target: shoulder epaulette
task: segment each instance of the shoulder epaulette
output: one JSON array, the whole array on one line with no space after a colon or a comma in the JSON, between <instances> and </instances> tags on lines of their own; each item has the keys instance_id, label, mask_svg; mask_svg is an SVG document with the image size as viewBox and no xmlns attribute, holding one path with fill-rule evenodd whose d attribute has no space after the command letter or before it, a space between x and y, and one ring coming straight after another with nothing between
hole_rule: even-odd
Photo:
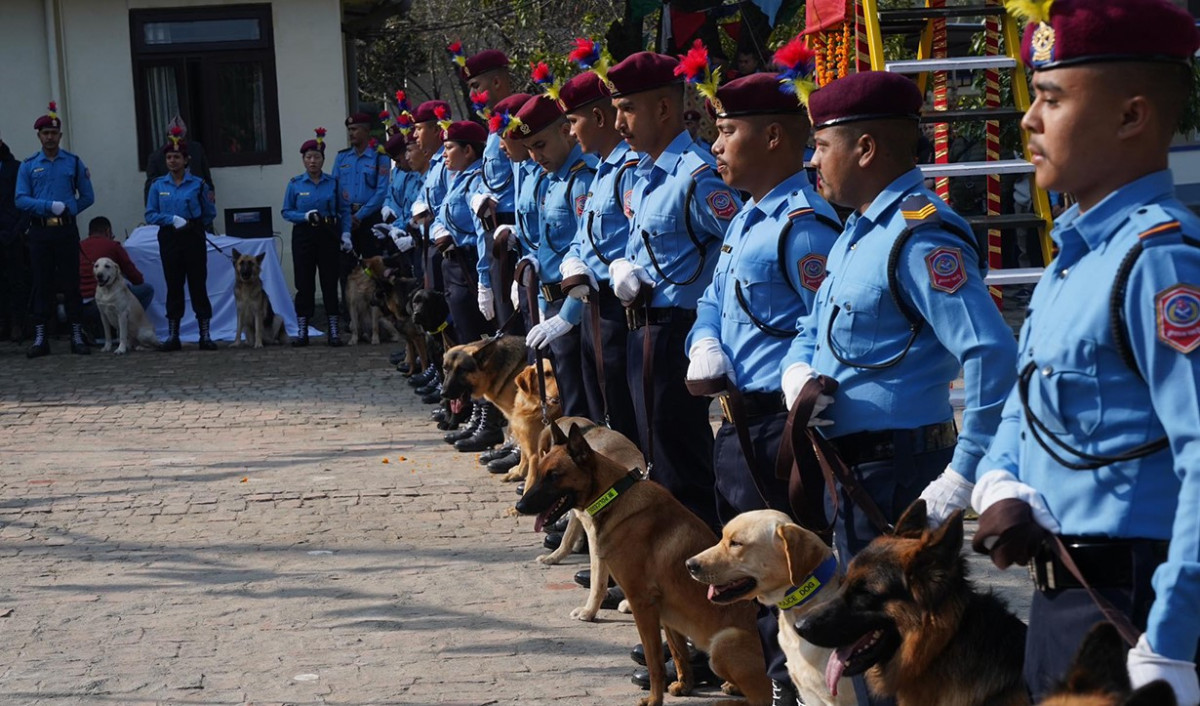
<instances>
[{"instance_id":1,"label":"shoulder epaulette","mask_svg":"<svg viewBox=\"0 0 1200 706\"><path fill-rule=\"evenodd\" d=\"M571 167L569 171L572 173L574 173L588 166L582 158Z\"/></svg>"},{"instance_id":2,"label":"shoulder epaulette","mask_svg":"<svg viewBox=\"0 0 1200 706\"><path fill-rule=\"evenodd\" d=\"M1179 219L1172 215L1159 204L1149 204L1136 209L1130 216L1130 222L1137 229L1139 241L1153 240L1157 236L1182 231L1182 224Z\"/></svg>"},{"instance_id":3,"label":"shoulder epaulette","mask_svg":"<svg viewBox=\"0 0 1200 706\"><path fill-rule=\"evenodd\" d=\"M303 174L301 175L297 175L291 178L290 182L298 182L305 178L307 178L307 174Z\"/></svg>"},{"instance_id":4,"label":"shoulder epaulette","mask_svg":"<svg viewBox=\"0 0 1200 706\"><path fill-rule=\"evenodd\" d=\"M352 149L351 147L347 147L338 151L338 154L341 154L346 153L351 151Z\"/></svg>"},{"instance_id":5,"label":"shoulder epaulette","mask_svg":"<svg viewBox=\"0 0 1200 706\"><path fill-rule=\"evenodd\" d=\"M920 226L942 224L942 219L935 204L925 194L914 194L904 199L900 205L900 212L909 228L914 228Z\"/></svg>"},{"instance_id":6,"label":"shoulder epaulette","mask_svg":"<svg viewBox=\"0 0 1200 706\"><path fill-rule=\"evenodd\" d=\"M691 176L694 178L698 177L706 171L710 169L710 165L704 162L701 166L691 172Z\"/></svg>"}]
</instances>

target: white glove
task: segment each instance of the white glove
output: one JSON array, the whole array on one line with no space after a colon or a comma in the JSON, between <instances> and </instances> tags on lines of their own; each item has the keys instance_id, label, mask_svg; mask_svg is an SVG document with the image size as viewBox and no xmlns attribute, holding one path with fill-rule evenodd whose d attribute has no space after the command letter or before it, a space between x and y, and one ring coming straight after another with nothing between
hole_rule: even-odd
<instances>
[{"instance_id":1,"label":"white glove","mask_svg":"<svg viewBox=\"0 0 1200 706\"><path fill-rule=\"evenodd\" d=\"M427 203L423 202L415 202L411 208L411 214L414 219L419 219L431 213L430 209Z\"/></svg>"},{"instance_id":2,"label":"white glove","mask_svg":"<svg viewBox=\"0 0 1200 706\"><path fill-rule=\"evenodd\" d=\"M319 219L319 213L316 209L312 209L305 213L305 218L308 223L312 224L316 224Z\"/></svg>"},{"instance_id":3,"label":"white glove","mask_svg":"<svg viewBox=\"0 0 1200 706\"><path fill-rule=\"evenodd\" d=\"M642 267L634 264L627 259L621 258L610 263L610 276L614 292L625 306L635 299L643 284L653 284L653 281Z\"/></svg>"},{"instance_id":4,"label":"white glove","mask_svg":"<svg viewBox=\"0 0 1200 706\"><path fill-rule=\"evenodd\" d=\"M599 287L595 277L587 266L579 257L568 257L560 265L560 273L564 279L585 274L588 279L591 291L598 291ZM579 285L566 292L568 296L578 299L583 299L588 295L589 287Z\"/></svg>"},{"instance_id":5,"label":"white glove","mask_svg":"<svg viewBox=\"0 0 1200 706\"><path fill-rule=\"evenodd\" d=\"M187 220L177 215L172 217L172 225L177 229L185 227L187 224Z\"/></svg>"},{"instance_id":6,"label":"white glove","mask_svg":"<svg viewBox=\"0 0 1200 706\"><path fill-rule=\"evenodd\" d=\"M956 471L948 466L941 475L928 485L918 497L926 501L928 525L932 528L938 527L954 512L965 507L970 503L972 490L974 486Z\"/></svg>"},{"instance_id":7,"label":"white glove","mask_svg":"<svg viewBox=\"0 0 1200 706\"><path fill-rule=\"evenodd\" d=\"M401 228L394 227L389 231L389 235L399 251L403 253L412 250L415 246L414 238Z\"/></svg>"},{"instance_id":8,"label":"white glove","mask_svg":"<svg viewBox=\"0 0 1200 706\"><path fill-rule=\"evenodd\" d=\"M526 344L531 347L542 349L547 347L549 343L567 333L573 326L560 316L555 315L534 326L526 336Z\"/></svg>"},{"instance_id":9,"label":"white glove","mask_svg":"<svg viewBox=\"0 0 1200 706\"><path fill-rule=\"evenodd\" d=\"M392 228L392 227L384 223L379 223L372 226L372 232L378 240L382 240L388 237Z\"/></svg>"},{"instance_id":10,"label":"white glove","mask_svg":"<svg viewBox=\"0 0 1200 706\"><path fill-rule=\"evenodd\" d=\"M482 218L495 211L497 200L495 196L489 193L478 193L471 196L469 204L473 213Z\"/></svg>"},{"instance_id":11,"label":"white glove","mask_svg":"<svg viewBox=\"0 0 1200 706\"><path fill-rule=\"evenodd\" d=\"M1137 645L1127 653L1127 667L1132 687L1136 689L1156 680L1166 681L1172 688L1180 706L1196 706L1200 701L1200 685L1197 678L1196 665L1192 662L1169 659L1155 653L1149 643L1144 633L1139 639Z\"/></svg>"},{"instance_id":12,"label":"white glove","mask_svg":"<svg viewBox=\"0 0 1200 706\"><path fill-rule=\"evenodd\" d=\"M391 221L396 219L398 214L389 207L389 206L384 205L381 210L381 215L384 221Z\"/></svg>"},{"instance_id":13,"label":"white glove","mask_svg":"<svg viewBox=\"0 0 1200 706\"><path fill-rule=\"evenodd\" d=\"M695 340L688 354L690 361L686 376L686 380L705 380L724 377L732 379L733 365L716 337L706 337Z\"/></svg>"},{"instance_id":14,"label":"white glove","mask_svg":"<svg viewBox=\"0 0 1200 706\"><path fill-rule=\"evenodd\" d=\"M782 389L784 393L786 406L790 410L805 384L810 380L815 379L819 376L807 363L797 362L789 366L784 372L781 382ZM831 426L834 422L830 420L819 419L819 415L834 402L834 397L820 393L814 405L812 416L807 422L807 426L820 427Z\"/></svg>"},{"instance_id":15,"label":"white glove","mask_svg":"<svg viewBox=\"0 0 1200 706\"><path fill-rule=\"evenodd\" d=\"M515 310L520 308L519 299L519 293L518 284L514 281L510 288L510 298L512 305Z\"/></svg>"},{"instance_id":16,"label":"white glove","mask_svg":"<svg viewBox=\"0 0 1200 706\"><path fill-rule=\"evenodd\" d=\"M518 261L518 265L522 262L528 261L527 262L531 263L534 273L540 273L540 263L538 259L535 255L530 254L523 257Z\"/></svg>"},{"instance_id":17,"label":"white glove","mask_svg":"<svg viewBox=\"0 0 1200 706\"><path fill-rule=\"evenodd\" d=\"M430 230L430 236L433 241L436 241L442 238L451 236L450 231L442 224L437 224Z\"/></svg>"},{"instance_id":18,"label":"white glove","mask_svg":"<svg viewBox=\"0 0 1200 706\"><path fill-rule=\"evenodd\" d=\"M64 212L66 207L64 203L60 201L53 201L50 208L52 214L56 216L60 215Z\"/></svg>"},{"instance_id":19,"label":"white glove","mask_svg":"<svg viewBox=\"0 0 1200 706\"><path fill-rule=\"evenodd\" d=\"M492 289L488 287L480 286L477 292L477 296L478 308L485 319L490 320L494 319L495 315L494 298Z\"/></svg>"},{"instance_id":20,"label":"white glove","mask_svg":"<svg viewBox=\"0 0 1200 706\"><path fill-rule=\"evenodd\" d=\"M350 254L353 250L353 246L350 232L344 232L341 237L341 244L340 249L344 252Z\"/></svg>"},{"instance_id":21,"label":"white glove","mask_svg":"<svg viewBox=\"0 0 1200 706\"><path fill-rule=\"evenodd\" d=\"M1030 506L1034 521L1052 534L1060 534L1061 526L1050 511L1041 492L1018 480L1013 474L1006 470L996 469L987 472L978 477L971 496L971 505L981 514L998 501L1009 498L1021 500Z\"/></svg>"}]
</instances>

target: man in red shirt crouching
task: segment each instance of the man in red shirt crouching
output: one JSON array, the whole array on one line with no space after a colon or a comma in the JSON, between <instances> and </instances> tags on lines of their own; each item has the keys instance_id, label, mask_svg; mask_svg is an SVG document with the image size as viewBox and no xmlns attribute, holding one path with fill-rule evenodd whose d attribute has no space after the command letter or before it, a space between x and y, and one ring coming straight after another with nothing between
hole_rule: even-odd
<instances>
[{"instance_id":1,"label":"man in red shirt crouching","mask_svg":"<svg viewBox=\"0 0 1200 706\"><path fill-rule=\"evenodd\" d=\"M148 310L154 294L153 286L145 282L142 274L132 261L124 247L115 240L110 221L105 217L98 217L90 220L88 237L80 241L80 271L79 280L80 294L83 304L82 314L85 329L95 339L104 337L99 312L94 300L97 283L93 271L93 263L104 257L112 259L119 267L131 291L144 309Z\"/></svg>"}]
</instances>

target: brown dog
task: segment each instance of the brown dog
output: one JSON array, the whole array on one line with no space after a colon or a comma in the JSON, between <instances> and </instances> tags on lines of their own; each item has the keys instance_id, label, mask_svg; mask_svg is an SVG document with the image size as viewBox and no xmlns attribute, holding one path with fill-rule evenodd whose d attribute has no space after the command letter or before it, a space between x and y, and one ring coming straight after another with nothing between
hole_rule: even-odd
<instances>
[{"instance_id":1,"label":"brown dog","mask_svg":"<svg viewBox=\"0 0 1200 706\"><path fill-rule=\"evenodd\" d=\"M686 639L710 656L712 670L742 692L747 698L734 703L765 706L773 699L755 623L755 609L749 604L717 605L706 600L704 587L690 578L683 562L715 543L716 538L708 527L658 484L639 479L641 475L593 451L579 427L572 424L568 435L552 424L554 447L538 462L538 479L516 505L521 514L537 515L535 530L553 521L573 507L591 513L596 529L595 551L624 590L633 612L650 676L650 695L638 701L641 706L662 706L666 684L661 642L663 628L680 679L668 687L672 695L690 694L692 682Z\"/></svg>"},{"instance_id":2,"label":"brown dog","mask_svg":"<svg viewBox=\"0 0 1200 706\"><path fill-rule=\"evenodd\" d=\"M858 702L849 679L841 679L834 697L826 685L825 670L833 650L815 646L800 637L794 626L806 614L834 597L840 584L836 559L830 549L813 533L792 522L786 514L775 510L760 510L739 514L723 527L720 542L688 560L687 567L694 579L711 586L708 599L719 604L756 600L766 606L777 605L780 609L778 640L787 660L788 672L803 702L809 706L852 706Z\"/></svg>"},{"instance_id":3,"label":"brown dog","mask_svg":"<svg viewBox=\"0 0 1200 706\"><path fill-rule=\"evenodd\" d=\"M377 296L386 314L390 315L395 326L403 337L405 344L405 361L408 367L405 377L410 377L432 364L426 332L415 322L412 313L412 297L421 287L420 280L401 276L398 270L392 267L385 267L383 278L377 282Z\"/></svg>"},{"instance_id":4,"label":"brown dog","mask_svg":"<svg viewBox=\"0 0 1200 706\"><path fill-rule=\"evenodd\" d=\"M380 283L384 281L386 268L381 257L377 256L361 260L358 266L349 274L346 285L346 304L350 318L350 334L349 345L357 345L363 333L365 324L370 321L370 344L377 345L381 342L380 328L385 328L393 340L399 340L400 334L381 307Z\"/></svg>"},{"instance_id":5,"label":"brown dog","mask_svg":"<svg viewBox=\"0 0 1200 706\"><path fill-rule=\"evenodd\" d=\"M1136 690L1132 690L1126 667L1126 648L1116 628L1108 623L1099 623L1091 630L1080 647L1065 679L1051 695L1041 702L1041 706L1176 706L1177 702L1173 689L1165 681L1155 681Z\"/></svg>"},{"instance_id":6,"label":"brown dog","mask_svg":"<svg viewBox=\"0 0 1200 706\"><path fill-rule=\"evenodd\" d=\"M801 637L811 643L833 649L826 671L827 684L832 692L839 678L865 672L868 687L876 696L895 697L899 706L1024 706L1030 703L1022 675L1026 627L994 594L977 592L967 578L967 564L962 554L963 526L962 510L957 512L935 530L928 529L925 502L919 499L900 517L893 534L876 538L850 562L836 595L805 615L796 627Z\"/></svg>"},{"instance_id":7,"label":"brown dog","mask_svg":"<svg viewBox=\"0 0 1200 706\"><path fill-rule=\"evenodd\" d=\"M529 465L536 462L542 435L546 428L541 401L536 364L527 366L518 373L515 380L516 390L511 409L507 410L498 406L509 422L510 433L522 452L518 466L502 477L502 481L518 481L529 478ZM545 418L552 421L562 416L562 411L557 382L549 360L542 360L547 404Z\"/></svg>"},{"instance_id":8,"label":"brown dog","mask_svg":"<svg viewBox=\"0 0 1200 706\"><path fill-rule=\"evenodd\" d=\"M266 253L255 256L241 253L236 249L232 249L232 260L235 271L235 284L234 291L237 313L237 325L233 346L240 347L249 344L252 336L253 348L263 348L264 341L281 344L287 339L283 319L274 313L269 299L264 291L261 276L261 265Z\"/></svg>"}]
</instances>

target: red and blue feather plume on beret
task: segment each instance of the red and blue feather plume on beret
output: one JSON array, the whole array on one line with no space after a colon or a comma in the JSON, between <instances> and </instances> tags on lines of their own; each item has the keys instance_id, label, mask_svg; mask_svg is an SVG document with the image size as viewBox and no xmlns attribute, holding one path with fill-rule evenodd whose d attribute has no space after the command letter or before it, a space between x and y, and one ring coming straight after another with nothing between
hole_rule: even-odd
<instances>
[{"instance_id":1,"label":"red and blue feather plume on beret","mask_svg":"<svg viewBox=\"0 0 1200 706\"><path fill-rule=\"evenodd\" d=\"M778 76L781 92L794 94L801 106L807 106L809 96L817 87L813 78L815 70L815 52L808 48L801 36L797 36L775 52L773 62L780 70Z\"/></svg>"}]
</instances>

